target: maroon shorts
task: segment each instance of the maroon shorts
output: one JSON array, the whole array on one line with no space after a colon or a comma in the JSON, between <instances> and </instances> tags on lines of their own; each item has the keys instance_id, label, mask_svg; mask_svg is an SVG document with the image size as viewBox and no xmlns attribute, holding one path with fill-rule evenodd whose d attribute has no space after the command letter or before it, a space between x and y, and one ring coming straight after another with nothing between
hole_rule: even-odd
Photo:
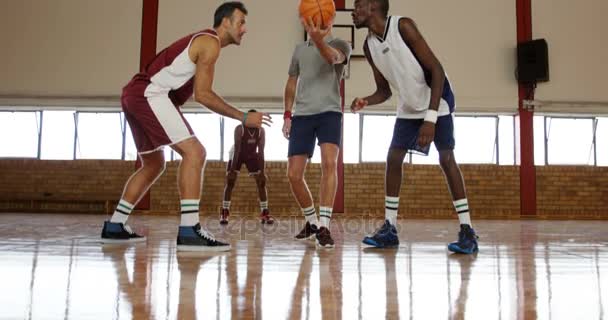
<instances>
[{"instance_id":1,"label":"maroon shorts","mask_svg":"<svg viewBox=\"0 0 608 320\"><path fill-rule=\"evenodd\" d=\"M235 168L237 169L235 170L240 172L240 170L243 164L245 164L250 174L254 174L260 172L261 170L259 162L260 161L256 158L250 158L244 159L240 158L236 164ZM227 171L228 173L231 169L233 160L229 160L227 166Z\"/></svg>"},{"instance_id":2,"label":"maroon shorts","mask_svg":"<svg viewBox=\"0 0 608 320\"><path fill-rule=\"evenodd\" d=\"M155 97L147 98L142 96L132 95L123 95L121 99L122 107L131 130L138 153L143 154L150 153L161 149L165 146L178 143L194 136L193 131L181 112L171 101L168 97Z\"/></svg>"}]
</instances>

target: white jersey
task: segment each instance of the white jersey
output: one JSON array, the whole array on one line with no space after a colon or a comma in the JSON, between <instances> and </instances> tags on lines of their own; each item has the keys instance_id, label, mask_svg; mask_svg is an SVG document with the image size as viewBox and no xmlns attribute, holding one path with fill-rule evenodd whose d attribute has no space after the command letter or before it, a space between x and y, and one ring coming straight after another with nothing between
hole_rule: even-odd
<instances>
[{"instance_id":1,"label":"white jersey","mask_svg":"<svg viewBox=\"0 0 608 320\"><path fill-rule=\"evenodd\" d=\"M398 91L397 118L423 119L429 107L431 94L430 81L430 72L425 70L413 52L402 38L399 29L399 22L402 17L396 16L388 16L383 38L378 37L370 32L366 39L371 57L376 67L389 83L392 89ZM438 110L438 116L448 115L453 112L455 107L453 93L447 75Z\"/></svg>"}]
</instances>

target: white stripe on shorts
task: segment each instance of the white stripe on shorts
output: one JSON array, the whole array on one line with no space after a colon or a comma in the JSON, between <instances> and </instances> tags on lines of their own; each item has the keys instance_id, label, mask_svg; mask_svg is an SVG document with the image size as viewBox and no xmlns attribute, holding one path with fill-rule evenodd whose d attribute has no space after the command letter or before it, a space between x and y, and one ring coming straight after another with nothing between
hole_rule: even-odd
<instances>
[{"instance_id":1,"label":"white stripe on shorts","mask_svg":"<svg viewBox=\"0 0 608 320\"><path fill-rule=\"evenodd\" d=\"M154 97L148 97L147 100L152 110L158 121L173 144L189 138L192 136L180 114L180 113L167 96L156 96Z\"/></svg>"}]
</instances>

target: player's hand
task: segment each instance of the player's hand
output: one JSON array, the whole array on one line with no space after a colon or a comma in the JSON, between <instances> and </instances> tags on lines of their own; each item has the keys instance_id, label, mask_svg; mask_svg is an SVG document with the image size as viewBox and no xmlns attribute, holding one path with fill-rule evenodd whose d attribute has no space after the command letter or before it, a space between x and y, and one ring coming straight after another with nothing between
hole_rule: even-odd
<instances>
[{"instance_id":1,"label":"player's hand","mask_svg":"<svg viewBox=\"0 0 608 320\"><path fill-rule=\"evenodd\" d=\"M359 111L368 105L368 101L364 99L358 97L354 99L350 107L352 112L355 113Z\"/></svg>"},{"instance_id":2,"label":"player's hand","mask_svg":"<svg viewBox=\"0 0 608 320\"><path fill-rule=\"evenodd\" d=\"M270 126L272 122L272 118L271 117L268 113L252 112L248 112L245 124L243 124L247 127L254 128L261 128L262 126L263 125Z\"/></svg>"},{"instance_id":3,"label":"player's hand","mask_svg":"<svg viewBox=\"0 0 608 320\"><path fill-rule=\"evenodd\" d=\"M325 36L330 32L332 23L330 22L328 27L327 25L325 29L323 29L323 26L319 26L310 18L306 19L301 17L301 22L312 41L316 43L324 41Z\"/></svg>"},{"instance_id":4,"label":"player's hand","mask_svg":"<svg viewBox=\"0 0 608 320\"><path fill-rule=\"evenodd\" d=\"M291 127L291 124L292 120L288 118L284 120L284 122L282 130L283 134L286 139L289 139Z\"/></svg>"},{"instance_id":5,"label":"player's hand","mask_svg":"<svg viewBox=\"0 0 608 320\"><path fill-rule=\"evenodd\" d=\"M431 122L425 121L420 128L417 142L419 146L424 147L428 146L434 140L435 130L435 124Z\"/></svg>"}]
</instances>

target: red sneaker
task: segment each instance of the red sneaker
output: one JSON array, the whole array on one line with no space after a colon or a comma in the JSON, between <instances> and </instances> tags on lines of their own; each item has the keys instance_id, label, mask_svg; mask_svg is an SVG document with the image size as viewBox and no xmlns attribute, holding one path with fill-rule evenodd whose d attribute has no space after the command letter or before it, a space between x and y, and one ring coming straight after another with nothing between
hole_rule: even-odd
<instances>
[{"instance_id":1,"label":"red sneaker","mask_svg":"<svg viewBox=\"0 0 608 320\"><path fill-rule=\"evenodd\" d=\"M221 208L220 213L220 224L224 225L228 224L228 220L230 213L229 214L229 209L223 208Z\"/></svg>"},{"instance_id":2,"label":"red sneaker","mask_svg":"<svg viewBox=\"0 0 608 320\"><path fill-rule=\"evenodd\" d=\"M261 211L260 218L262 224L273 224L274 222L274 218L270 216L268 208Z\"/></svg>"}]
</instances>

